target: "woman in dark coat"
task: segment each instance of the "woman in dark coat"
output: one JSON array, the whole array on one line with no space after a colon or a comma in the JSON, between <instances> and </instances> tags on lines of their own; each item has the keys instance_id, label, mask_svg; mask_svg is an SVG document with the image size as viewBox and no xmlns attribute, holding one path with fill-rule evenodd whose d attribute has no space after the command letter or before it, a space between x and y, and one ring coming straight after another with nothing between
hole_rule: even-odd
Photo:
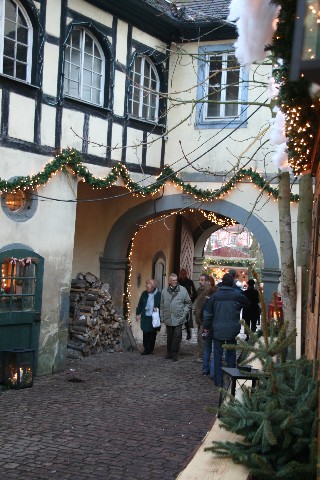
<instances>
[{"instance_id":1,"label":"woman in dark coat","mask_svg":"<svg viewBox=\"0 0 320 480\"><path fill-rule=\"evenodd\" d=\"M157 289L157 284L154 278L146 281L146 289L141 295L136 311L136 320L140 321L140 325L143 332L143 344L144 350L140 355L146 355L153 354L157 335L158 331L160 331L160 327L158 328L153 328L152 323L152 312L156 310L156 309L160 310L160 305L161 293Z\"/></svg>"},{"instance_id":2,"label":"woman in dark coat","mask_svg":"<svg viewBox=\"0 0 320 480\"><path fill-rule=\"evenodd\" d=\"M249 279L247 283L248 286L246 291L244 293L249 300L250 301L250 305L243 308L242 317L254 333L256 330L256 325L260 318L260 311L261 311L259 303L260 303L259 293L254 287L255 283L254 279ZM249 337L247 334L246 341Z\"/></svg>"}]
</instances>

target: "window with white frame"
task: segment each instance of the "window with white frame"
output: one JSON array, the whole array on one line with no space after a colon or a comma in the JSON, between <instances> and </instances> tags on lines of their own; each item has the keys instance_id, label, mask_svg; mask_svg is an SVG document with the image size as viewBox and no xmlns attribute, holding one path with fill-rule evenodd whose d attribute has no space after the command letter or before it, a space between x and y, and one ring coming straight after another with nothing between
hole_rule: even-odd
<instances>
[{"instance_id":1,"label":"window with white frame","mask_svg":"<svg viewBox=\"0 0 320 480\"><path fill-rule=\"evenodd\" d=\"M248 75L237 62L232 46L228 45L210 47L207 46L199 48L199 66L197 96L197 125L201 128L220 128L229 124L231 128L240 123L245 123L246 116L247 86Z\"/></svg>"},{"instance_id":2,"label":"window with white frame","mask_svg":"<svg viewBox=\"0 0 320 480\"><path fill-rule=\"evenodd\" d=\"M158 120L159 98L159 90L160 86L159 77L156 68L146 56L139 55L135 57L132 75L132 87L129 108L130 114L135 117L155 122Z\"/></svg>"},{"instance_id":3,"label":"window with white frame","mask_svg":"<svg viewBox=\"0 0 320 480\"><path fill-rule=\"evenodd\" d=\"M21 4L14 0L0 0L0 54L1 62L0 66L2 74L31 83L32 49L33 31L31 22L25 10Z\"/></svg>"},{"instance_id":4,"label":"window with white frame","mask_svg":"<svg viewBox=\"0 0 320 480\"><path fill-rule=\"evenodd\" d=\"M103 105L103 101L105 60L101 47L94 38L86 29L74 28L71 33L66 43L64 69L64 94L68 96L82 100L97 105Z\"/></svg>"}]
</instances>

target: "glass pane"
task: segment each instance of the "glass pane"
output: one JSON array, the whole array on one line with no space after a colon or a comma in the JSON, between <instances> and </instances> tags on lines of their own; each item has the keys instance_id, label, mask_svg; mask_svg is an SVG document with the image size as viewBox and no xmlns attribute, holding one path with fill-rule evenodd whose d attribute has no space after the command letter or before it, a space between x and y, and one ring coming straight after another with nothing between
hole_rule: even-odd
<instances>
[{"instance_id":1,"label":"glass pane","mask_svg":"<svg viewBox=\"0 0 320 480\"><path fill-rule=\"evenodd\" d=\"M92 70L92 65L93 57L87 54L84 54L84 68L89 69L87 70Z\"/></svg>"},{"instance_id":2,"label":"glass pane","mask_svg":"<svg viewBox=\"0 0 320 480\"><path fill-rule=\"evenodd\" d=\"M137 117L139 116L139 103L135 102L133 102L132 105L132 114Z\"/></svg>"},{"instance_id":3,"label":"glass pane","mask_svg":"<svg viewBox=\"0 0 320 480\"><path fill-rule=\"evenodd\" d=\"M23 27L19 27L17 31L17 41L25 45L28 45L28 29Z\"/></svg>"},{"instance_id":4,"label":"glass pane","mask_svg":"<svg viewBox=\"0 0 320 480\"><path fill-rule=\"evenodd\" d=\"M157 95L151 94L150 97L150 106L155 109L156 105Z\"/></svg>"},{"instance_id":5,"label":"glass pane","mask_svg":"<svg viewBox=\"0 0 320 480\"><path fill-rule=\"evenodd\" d=\"M239 89L238 85L232 85L226 87L226 101L238 101Z\"/></svg>"},{"instance_id":6,"label":"glass pane","mask_svg":"<svg viewBox=\"0 0 320 480\"><path fill-rule=\"evenodd\" d=\"M92 89L92 102L99 105L100 103L100 91L95 89Z\"/></svg>"},{"instance_id":7,"label":"glass pane","mask_svg":"<svg viewBox=\"0 0 320 480\"><path fill-rule=\"evenodd\" d=\"M70 79L75 81L78 82L80 81L79 76L80 78L80 69L77 65L69 64L70 65L69 74L70 75L68 75Z\"/></svg>"},{"instance_id":8,"label":"glass pane","mask_svg":"<svg viewBox=\"0 0 320 480\"><path fill-rule=\"evenodd\" d=\"M9 19L15 22L16 18L16 5L13 1L9 0L5 0L5 18L8 19Z\"/></svg>"},{"instance_id":9,"label":"glass pane","mask_svg":"<svg viewBox=\"0 0 320 480\"><path fill-rule=\"evenodd\" d=\"M14 58L15 56L14 51L15 53L15 45L14 41L4 38L4 49L3 54L8 57Z\"/></svg>"},{"instance_id":10,"label":"glass pane","mask_svg":"<svg viewBox=\"0 0 320 480\"><path fill-rule=\"evenodd\" d=\"M89 86L85 85L83 85L82 95L82 99L86 101L91 102L91 88Z\"/></svg>"},{"instance_id":11,"label":"glass pane","mask_svg":"<svg viewBox=\"0 0 320 480\"><path fill-rule=\"evenodd\" d=\"M101 76L97 74L93 73L92 76L92 86L93 86L98 89L102 88L101 87Z\"/></svg>"},{"instance_id":12,"label":"glass pane","mask_svg":"<svg viewBox=\"0 0 320 480\"><path fill-rule=\"evenodd\" d=\"M94 56L98 58L99 59L101 59L101 55L98 48L96 44L94 42Z\"/></svg>"},{"instance_id":13,"label":"glass pane","mask_svg":"<svg viewBox=\"0 0 320 480\"><path fill-rule=\"evenodd\" d=\"M15 193L9 193L5 194L5 202L8 209L12 212L18 212L22 210L25 207L26 203L26 196L23 191L18 191Z\"/></svg>"},{"instance_id":14,"label":"glass pane","mask_svg":"<svg viewBox=\"0 0 320 480\"><path fill-rule=\"evenodd\" d=\"M225 115L229 117L236 117L239 115L238 108L239 110L239 106L236 104L227 104L225 107Z\"/></svg>"},{"instance_id":15,"label":"glass pane","mask_svg":"<svg viewBox=\"0 0 320 480\"><path fill-rule=\"evenodd\" d=\"M142 111L142 118L143 118L147 119L148 117L148 106L145 104L143 104Z\"/></svg>"},{"instance_id":16,"label":"glass pane","mask_svg":"<svg viewBox=\"0 0 320 480\"><path fill-rule=\"evenodd\" d=\"M221 96L220 91L216 92L215 89L210 87L209 90L208 100L209 100L207 108L207 117L216 117L220 116L220 104L218 103L213 103L214 101L216 102L220 102L221 98Z\"/></svg>"},{"instance_id":17,"label":"glass pane","mask_svg":"<svg viewBox=\"0 0 320 480\"><path fill-rule=\"evenodd\" d=\"M92 38L88 35L87 34L83 34L85 35L85 39L84 52L92 55L93 53L93 42Z\"/></svg>"},{"instance_id":18,"label":"glass pane","mask_svg":"<svg viewBox=\"0 0 320 480\"><path fill-rule=\"evenodd\" d=\"M97 73L101 73L102 63L102 61L100 59L94 58L93 67L93 71Z\"/></svg>"},{"instance_id":19,"label":"glass pane","mask_svg":"<svg viewBox=\"0 0 320 480\"><path fill-rule=\"evenodd\" d=\"M74 29L72 33L70 44L71 44L73 48L76 48L80 50L80 42L81 34L80 30Z\"/></svg>"},{"instance_id":20,"label":"glass pane","mask_svg":"<svg viewBox=\"0 0 320 480\"><path fill-rule=\"evenodd\" d=\"M83 80L84 84L89 85L91 86L92 84L92 75L91 71L85 70L83 72Z\"/></svg>"},{"instance_id":21,"label":"glass pane","mask_svg":"<svg viewBox=\"0 0 320 480\"><path fill-rule=\"evenodd\" d=\"M80 51L78 50L72 49L71 52L71 62L80 67Z\"/></svg>"},{"instance_id":22,"label":"glass pane","mask_svg":"<svg viewBox=\"0 0 320 480\"><path fill-rule=\"evenodd\" d=\"M27 66L26 64L18 63L17 61L16 66L16 73L15 77L22 80L26 80L27 76Z\"/></svg>"},{"instance_id":23,"label":"glass pane","mask_svg":"<svg viewBox=\"0 0 320 480\"><path fill-rule=\"evenodd\" d=\"M19 44L17 44L16 59L18 60L26 63L27 61L27 56L28 50L27 46Z\"/></svg>"},{"instance_id":24,"label":"glass pane","mask_svg":"<svg viewBox=\"0 0 320 480\"><path fill-rule=\"evenodd\" d=\"M155 119L156 121L156 112L155 108L151 107L149 109L149 119L154 121Z\"/></svg>"},{"instance_id":25,"label":"glass pane","mask_svg":"<svg viewBox=\"0 0 320 480\"><path fill-rule=\"evenodd\" d=\"M141 68L142 58L140 57L136 57L134 64L134 72L141 73Z\"/></svg>"},{"instance_id":26,"label":"glass pane","mask_svg":"<svg viewBox=\"0 0 320 480\"><path fill-rule=\"evenodd\" d=\"M27 23L20 9L18 9L17 22L18 25L21 26L27 27Z\"/></svg>"},{"instance_id":27,"label":"glass pane","mask_svg":"<svg viewBox=\"0 0 320 480\"><path fill-rule=\"evenodd\" d=\"M64 88L65 93L75 98L79 98L79 86L78 82L66 79L64 84L65 90Z\"/></svg>"},{"instance_id":28,"label":"glass pane","mask_svg":"<svg viewBox=\"0 0 320 480\"><path fill-rule=\"evenodd\" d=\"M11 311L34 310L36 279L35 280L36 268L33 263L29 264L30 258L20 259L8 259L4 260L1 266L1 277L0 300L0 310L5 311Z\"/></svg>"},{"instance_id":29,"label":"glass pane","mask_svg":"<svg viewBox=\"0 0 320 480\"><path fill-rule=\"evenodd\" d=\"M4 31L4 36L12 39L15 39L16 35L16 25L10 21L5 20Z\"/></svg>"},{"instance_id":30,"label":"glass pane","mask_svg":"<svg viewBox=\"0 0 320 480\"><path fill-rule=\"evenodd\" d=\"M4 57L3 60L3 73L6 75L13 77L14 75L14 60Z\"/></svg>"},{"instance_id":31,"label":"glass pane","mask_svg":"<svg viewBox=\"0 0 320 480\"><path fill-rule=\"evenodd\" d=\"M135 102L139 103L140 95L140 89L137 88L133 88L133 92L132 97Z\"/></svg>"},{"instance_id":32,"label":"glass pane","mask_svg":"<svg viewBox=\"0 0 320 480\"><path fill-rule=\"evenodd\" d=\"M145 61L144 70L144 77L147 78L145 77L149 78L151 74L150 70L151 68L149 62Z\"/></svg>"}]
</instances>

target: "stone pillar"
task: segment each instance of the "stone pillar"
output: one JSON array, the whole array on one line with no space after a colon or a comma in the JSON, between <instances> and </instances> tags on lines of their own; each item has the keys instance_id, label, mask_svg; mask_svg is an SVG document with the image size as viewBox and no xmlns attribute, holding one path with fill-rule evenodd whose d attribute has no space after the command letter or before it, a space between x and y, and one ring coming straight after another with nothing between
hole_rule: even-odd
<instances>
[{"instance_id":1,"label":"stone pillar","mask_svg":"<svg viewBox=\"0 0 320 480\"><path fill-rule=\"evenodd\" d=\"M204 257L202 256L200 257L194 257L193 260L193 275L192 280L193 280L196 287L197 288L199 287L199 283L198 282L200 274L203 273L203 263Z\"/></svg>"},{"instance_id":2,"label":"stone pillar","mask_svg":"<svg viewBox=\"0 0 320 480\"><path fill-rule=\"evenodd\" d=\"M269 303L273 301L273 293L274 291L278 291L278 286L280 282L281 272L280 270L272 269L262 269L261 272L261 281L264 285L264 295L267 308L268 308Z\"/></svg>"},{"instance_id":3,"label":"stone pillar","mask_svg":"<svg viewBox=\"0 0 320 480\"><path fill-rule=\"evenodd\" d=\"M128 258L112 258L100 257L100 278L102 282L109 284L110 288L110 293L114 302L116 310L119 316L123 317L123 298L125 283L125 277L126 271L128 264Z\"/></svg>"}]
</instances>

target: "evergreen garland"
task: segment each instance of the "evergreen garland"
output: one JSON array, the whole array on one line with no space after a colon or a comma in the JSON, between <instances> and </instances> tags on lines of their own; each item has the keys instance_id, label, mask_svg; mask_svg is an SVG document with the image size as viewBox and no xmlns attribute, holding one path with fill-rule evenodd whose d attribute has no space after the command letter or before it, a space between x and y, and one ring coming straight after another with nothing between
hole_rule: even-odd
<instances>
[{"instance_id":1,"label":"evergreen garland","mask_svg":"<svg viewBox=\"0 0 320 480\"><path fill-rule=\"evenodd\" d=\"M184 192L192 195L198 199L204 201L210 201L221 197L229 192L239 182L246 177L259 188L276 199L278 198L278 189L271 187L267 181L257 172L250 168L246 169L242 168L230 179L222 186L216 190L204 190L183 181L178 176L170 166L165 166L157 178L155 182L148 186L143 186L135 182L131 179L130 174L125 165L119 163L112 168L108 176L102 178L94 176L83 163L81 155L76 149L64 149L56 155L54 159L46 164L42 171L32 176L18 177L9 182L0 178L0 193L10 193L21 190L33 189L46 184L50 179L54 175L60 171L70 171L81 178L95 189L109 188L121 177L126 187L135 194L143 196L155 194L168 180L180 187ZM297 202L300 197L296 194L291 194L291 202Z\"/></svg>"}]
</instances>

